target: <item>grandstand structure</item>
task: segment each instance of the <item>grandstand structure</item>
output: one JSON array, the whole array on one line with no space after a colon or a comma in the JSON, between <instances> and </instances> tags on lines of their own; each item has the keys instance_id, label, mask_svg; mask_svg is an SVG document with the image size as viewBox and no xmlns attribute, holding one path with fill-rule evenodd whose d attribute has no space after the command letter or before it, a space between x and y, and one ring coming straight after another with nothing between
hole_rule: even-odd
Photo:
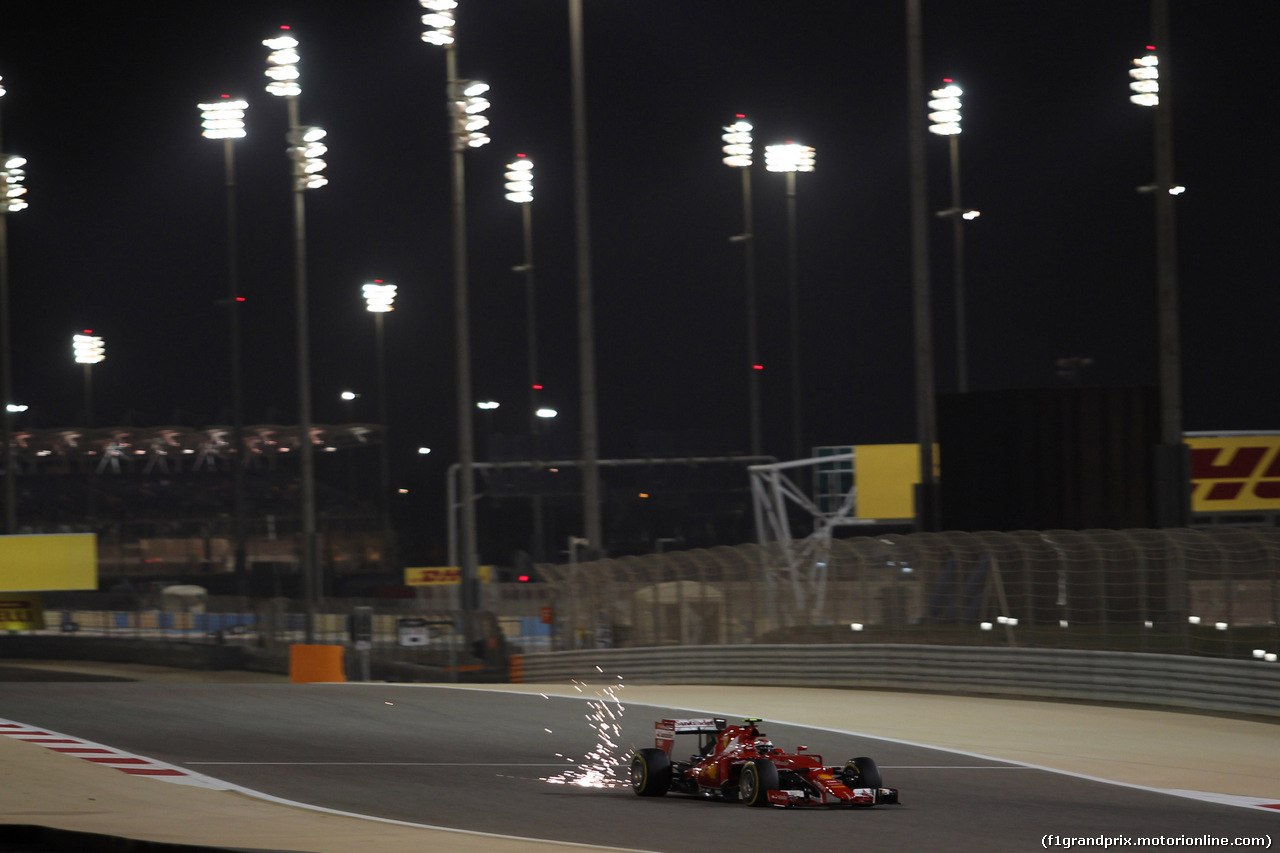
<instances>
[{"instance_id":1,"label":"grandstand structure","mask_svg":"<svg viewBox=\"0 0 1280 853\"><path fill-rule=\"evenodd\" d=\"M274 587L287 586L297 567L299 533L297 467L303 432L293 425L262 424L243 427L243 447L234 448L231 426L185 426L13 429L12 456L19 482L18 533L97 532L99 564L103 576L202 578L215 582L234 568L231 473L238 458L245 464L245 502L252 509L246 535L247 561L252 569L271 573ZM381 569L386 546L377 501L359 497L356 489L337 486L348 478L336 476L316 487L324 537L323 559L330 568L329 577ZM374 424L312 425L309 436L317 455L379 445L384 439L384 427Z\"/></svg>"}]
</instances>

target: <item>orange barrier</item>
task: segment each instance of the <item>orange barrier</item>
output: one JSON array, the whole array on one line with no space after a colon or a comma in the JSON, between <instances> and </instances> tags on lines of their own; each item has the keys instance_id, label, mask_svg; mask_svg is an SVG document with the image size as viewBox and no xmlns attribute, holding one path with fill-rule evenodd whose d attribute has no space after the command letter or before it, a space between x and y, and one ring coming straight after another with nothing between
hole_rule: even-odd
<instances>
[{"instance_id":1,"label":"orange barrier","mask_svg":"<svg viewBox=\"0 0 1280 853\"><path fill-rule=\"evenodd\" d=\"M290 645L289 672L291 683L338 682L346 682L343 653L345 648L340 645Z\"/></svg>"},{"instance_id":2,"label":"orange barrier","mask_svg":"<svg viewBox=\"0 0 1280 853\"><path fill-rule=\"evenodd\" d=\"M524 677L524 666L523 655L511 655L509 661L509 681L516 684L523 683Z\"/></svg>"}]
</instances>

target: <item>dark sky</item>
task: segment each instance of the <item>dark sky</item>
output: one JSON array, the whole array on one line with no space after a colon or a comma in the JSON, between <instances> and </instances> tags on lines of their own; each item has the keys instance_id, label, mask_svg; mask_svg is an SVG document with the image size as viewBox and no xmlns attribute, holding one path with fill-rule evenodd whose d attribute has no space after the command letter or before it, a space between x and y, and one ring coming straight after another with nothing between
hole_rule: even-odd
<instances>
[{"instance_id":1,"label":"dark sky","mask_svg":"<svg viewBox=\"0 0 1280 853\"><path fill-rule=\"evenodd\" d=\"M248 423L296 423L291 217L284 104L263 91L264 39L288 23L302 43L301 121L328 129L330 186L307 193L315 422L374 420L374 327L359 286L376 277L400 286L395 312L386 318L392 367L390 422L399 466L422 443L453 461L455 418L449 176L442 50L423 43L416 0L10 4L0 32L4 148L28 157L29 209L9 217L15 398L32 406L35 426L67 426L82 405L82 372L71 360L69 335L86 327L105 337L107 360L93 372L98 423L206 425L227 420L225 281L221 144L201 138L196 103L227 92L250 100L249 137L237 143ZM746 358L741 249L727 238L741 229L740 175L720 163L720 128L741 111L755 124L758 144L794 139L817 148L817 171L798 177L806 445L914 441L904 25L901 0L790 4L721 0L669 3L585 0L601 454L634 455L638 431L698 429L724 433L723 450L747 450ZM923 2L926 80L954 77L966 90L962 159L965 203L983 212L967 230L971 381L975 390L1055 386L1055 358L1089 356L1088 385L1156 384L1153 203L1134 188L1152 180L1152 112L1128 103L1127 70L1152 37L1146 0ZM1174 102L1180 251L1187 430L1280 428L1271 370L1280 357L1275 251L1279 189L1271 64L1280 11L1275 0L1171 1L1173 45L1161 55ZM577 390L567 13L564 0L461 0L458 31L460 73L491 83L491 145L467 155L475 396L502 401L492 428L517 434L525 426L524 322L520 209L502 198L502 165L523 151L538 165L534 224L545 401L563 413L556 429L576 429ZM755 172L766 452L790 455L784 181L757 164ZM954 389L949 229L938 219L931 229L939 392ZM948 206L946 141L929 137L930 210ZM351 414L337 400L347 386L365 395Z\"/></svg>"}]
</instances>

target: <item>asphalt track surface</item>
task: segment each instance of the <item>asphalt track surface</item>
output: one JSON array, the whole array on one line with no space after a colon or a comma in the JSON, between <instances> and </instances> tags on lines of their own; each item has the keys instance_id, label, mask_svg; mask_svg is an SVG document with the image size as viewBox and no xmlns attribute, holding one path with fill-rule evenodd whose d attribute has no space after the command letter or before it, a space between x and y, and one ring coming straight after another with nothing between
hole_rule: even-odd
<instances>
[{"instance_id":1,"label":"asphalt track surface","mask_svg":"<svg viewBox=\"0 0 1280 853\"><path fill-rule=\"evenodd\" d=\"M704 853L708 849L840 851L866 847L883 850L1025 850L1039 848L1045 833L1067 836L1280 836L1275 813L1191 800L962 754L850 734L768 723L764 728L780 748L804 743L831 763L866 754L878 761L887 784L901 789L903 805L861 809L779 811L676 797L640 799L627 788L585 788L542 781L572 767L598 745L585 700L525 694L389 685L240 685L69 683L10 684L0 693L0 716L127 750L281 798L335 810L489 833L674 853ZM624 703L617 756L652 743L654 720L666 716L698 716L702 713Z\"/></svg>"}]
</instances>

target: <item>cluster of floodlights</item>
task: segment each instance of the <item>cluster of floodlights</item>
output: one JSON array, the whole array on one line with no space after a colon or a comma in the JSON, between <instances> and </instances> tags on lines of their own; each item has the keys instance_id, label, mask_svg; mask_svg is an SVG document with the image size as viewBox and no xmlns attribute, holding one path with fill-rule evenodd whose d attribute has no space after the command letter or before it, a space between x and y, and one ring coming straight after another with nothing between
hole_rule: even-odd
<instances>
[{"instance_id":1,"label":"cluster of floodlights","mask_svg":"<svg viewBox=\"0 0 1280 853\"><path fill-rule=\"evenodd\" d=\"M1130 84L1130 88L1134 93L1129 97L1132 103L1142 106L1153 107L1159 105L1159 83L1158 58L1154 51L1154 46L1147 45L1147 50L1151 51L1145 56L1133 59L1134 68L1129 71L1129 75L1134 80Z\"/></svg>"},{"instance_id":2,"label":"cluster of floodlights","mask_svg":"<svg viewBox=\"0 0 1280 853\"><path fill-rule=\"evenodd\" d=\"M443 46L451 45L454 41L453 29L455 24L454 10L458 5L457 0L420 0L421 5L428 12L421 17L422 24L430 28L422 34L422 40L427 43Z\"/></svg>"},{"instance_id":3,"label":"cluster of floodlights","mask_svg":"<svg viewBox=\"0 0 1280 853\"><path fill-rule=\"evenodd\" d=\"M460 80L453 84L452 100L454 108L455 125L454 130L455 150L480 147L490 142L490 137L482 131L490 124L489 118L481 114L492 105L483 95L489 91L489 84L478 81Z\"/></svg>"},{"instance_id":4,"label":"cluster of floodlights","mask_svg":"<svg viewBox=\"0 0 1280 853\"><path fill-rule=\"evenodd\" d=\"M730 167L741 168L751 167L753 161L752 134L753 126L740 113L733 124L724 127L724 133L721 138L725 143L722 149L725 155L723 162Z\"/></svg>"},{"instance_id":5,"label":"cluster of floodlights","mask_svg":"<svg viewBox=\"0 0 1280 853\"><path fill-rule=\"evenodd\" d=\"M722 151L725 155L723 161L726 165L736 168L749 168L753 162L753 126L740 113L733 124L724 127ZM813 148L792 142L781 144L765 146L765 165L769 172L814 172L815 153Z\"/></svg>"},{"instance_id":6,"label":"cluster of floodlights","mask_svg":"<svg viewBox=\"0 0 1280 853\"><path fill-rule=\"evenodd\" d=\"M73 355L75 362L85 364L94 364L102 362L105 357L105 350L102 337L92 335L91 330L85 330L83 334L74 334L72 340Z\"/></svg>"},{"instance_id":7,"label":"cluster of floodlights","mask_svg":"<svg viewBox=\"0 0 1280 853\"><path fill-rule=\"evenodd\" d=\"M197 105L202 117L202 135L207 138L216 139L233 139L246 137L244 116L248 106L245 100L234 100L224 94L221 100Z\"/></svg>"},{"instance_id":8,"label":"cluster of floodlights","mask_svg":"<svg viewBox=\"0 0 1280 853\"><path fill-rule=\"evenodd\" d=\"M297 187L301 189L317 188L328 184L328 179L319 173L328 165L322 158L328 149L321 141L327 134L322 128L311 126L302 126L288 132L286 139L290 144L288 152L294 163L293 173Z\"/></svg>"},{"instance_id":9,"label":"cluster of floodlights","mask_svg":"<svg viewBox=\"0 0 1280 853\"><path fill-rule=\"evenodd\" d=\"M517 159L506 165L505 184L506 193L505 198L512 202L525 204L533 202L533 163L523 154L516 154Z\"/></svg>"},{"instance_id":10,"label":"cluster of floodlights","mask_svg":"<svg viewBox=\"0 0 1280 853\"><path fill-rule=\"evenodd\" d=\"M299 43L292 35L283 34L273 38L264 40L262 44L271 50L268 59L268 67L265 74L271 81L265 89L271 94L280 97L295 97L300 94L299 73L297 65L300 59L297 49Z\"/></svg>"},{"instance_id":11,"label":"cluster of floodlights","mask_svg":"<svg viewBox=\"0 0 1280 853\"><path fill-rule=\"evenodd\" d=\"M385 313L393 310L393 303L396 293L396 285L384 283L379 279L371 283L367 283L362 286L362 292L367 304L367 310L376 313Z\"/></svg>"},{"instance_id":12,"label":"cluster of floodlights","mask_svg":"<svg viewBox=\"0 0 1280 853\"><path fill-rule=\"evenodd\" d=\"M18 155L0 154L0 213L17 212L26 208L27 204L23 196L27 193L27 188L21 184L25 178L25 172L22 167L27 163L26 159ZM7 92L0 84L0 98Z\"/></svg>"},{"instance_id":13,"label":"cluster of floodlights","mask_svg":"<svg viewBox=\"0 0 1280 853\"><path fill-rule=\"evenodd\" d=\"M815 154L814 148L792 142L788 142L784 144L765 146L765 162L766 170L772 172L814 172Z\"/></svg>"},{"instance_id":14,"label":"cluster of floodlights","mask_svg":"<svg viewBox=\"0 0 1280 853\"><path fill-rule=\"evenodd\" d=\"M927 104L930 110L928 117L930 122L929 131L940 136L956 135L961 133L961 101L962 89L951 80L943 80L947 85L938 89L931 90L931 98Z\"/></svg>"}]
</instances>

